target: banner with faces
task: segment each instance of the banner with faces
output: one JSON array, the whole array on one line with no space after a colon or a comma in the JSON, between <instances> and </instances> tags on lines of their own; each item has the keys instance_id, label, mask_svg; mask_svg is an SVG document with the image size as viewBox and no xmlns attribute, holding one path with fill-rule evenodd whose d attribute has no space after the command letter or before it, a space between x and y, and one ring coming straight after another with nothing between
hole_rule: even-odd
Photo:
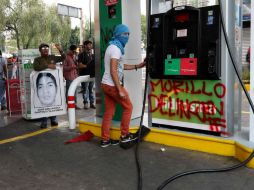
<instances>
[{"instance_id":1,"label":"banner with faces","mask_svg":"<svg viewBox=\"0 0 254 190\"><path fill-rule=\"evenodd\" d=\"M34 71L30 74L31 90L31 117L32 119L45 117L47 117L66 114L66 108L64 88L63 79L63 74L61 69L59 68L53 70L49 69L38 72Z\"/></svg>"}]
</instances>

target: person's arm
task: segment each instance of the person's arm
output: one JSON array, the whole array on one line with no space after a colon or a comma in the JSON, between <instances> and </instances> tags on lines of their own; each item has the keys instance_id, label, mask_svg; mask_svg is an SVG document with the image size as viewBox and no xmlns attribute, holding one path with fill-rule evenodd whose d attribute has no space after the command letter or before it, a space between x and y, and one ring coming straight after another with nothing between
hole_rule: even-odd
<instances>
[{"instance_id":1,"label":"person's arm","mask_svg":"<svg viewBox=\"0 0 254 190\"><path fill-rule=\"evenodd\" d=\"M87 67L88 66L82 63L82 62L84 59L84 55L82 52L80 55L79 53L78 60L78 68L81 69L86 69Z\"/></svg>"},{"instance_id":2,"label":"person's arm","mask_svg":"<svg viewBox=\"0 0 254 190\"><path fill-rule=\"evenodd\" d=\"M81 62L78 63L78 67L79 69L83 69L87 68L87 65L85 65Z\"/></svg>"},{"instance_id":3,"label":"person's arm","mask_svg":"<svg viewBox=\"0 0 254 190\"><path fill-rule=\"evenodd\" d=\"M56 65L52 63L50 64L49 65L48 63L47 68L52 69L56 69Z\"/></svg>"},{"instance_id":4,"label":"person's arm","mask_svg":"<svg viewBox=\"0 0 254 190\"><path fill-rule=\"evenodd\" d=\"M111 58L110 61L110 72L111 76L116 88L117 88L119 95L121 98L125 99L126 95L124 92L123 88L120 83L118 76L118 72L117 68L118 64L118 60L114 58Z\"/></svg>"},{"instance_id":5,"label":"person's arm","mask_svg":"<svg viewBox=\"0 0 254 190\"><path fill-rule=\"evenodd\" d=\"M59 44L55 44L55 46L58 50L61 56L59 57L60 56L55 56L55 62L57 63L58 62L62 62L66 57L66 56L63 51L60 45Z\"/></svg>"},{"instance_id":6,"label":"person's arm","mask_svg":"<svg viewBox=\"0 0 254 190\"><path fill-rule=\"evenodd\" d=\"M40 63L39 58L35 58L33 63L33 67L35 71L41 71L47 69L49 65L51 67L50 65L52 65L52 64L48 65L46 64L42 64Z\"/></svg>"},{"instance_id":7,"label":"person's arm","mask_svg":"<svg viewBox=\"0 0 254 190\"><path fill-rule=\"evenodd\" d=\"M134 70L135 69L136 70L145 66L146 64L145 60L139 64L135 65L128 64L124 64L124 70Z\"/></svg>"},{"instance_id":8,"label":"person's arm","mask_svg":"<svg viewBox=\"0 0 254 190\"><path fill-rule=\"evenodd\" d=\"M68 55L64 61L63 66L63 70L66 71L70 71L74 69L76 69L76 65L74 64L69 64L72 60L71 59Z\"/></svg>"}]
</instances>

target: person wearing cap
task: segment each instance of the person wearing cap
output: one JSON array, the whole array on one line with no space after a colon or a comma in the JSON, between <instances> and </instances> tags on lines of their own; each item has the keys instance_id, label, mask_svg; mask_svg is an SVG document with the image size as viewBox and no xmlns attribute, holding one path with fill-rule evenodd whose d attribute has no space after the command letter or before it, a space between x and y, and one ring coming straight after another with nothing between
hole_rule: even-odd
<instances>
[{"instance_id":1,"label":"person wearing cap","mask_svg":"<svg viewBox=\"0 0 254 190\"><path fill-rule=\"evenodd\" d=\"M90 40L86 40L83 44L83 51L79 54L78 59L79 75L81 76L88 75L92 78L95 77L95 65L94 54L92 53L93 45L91 41ZM81 84L82 88L83 100L84 105L84 109L88 109L89 107L88 101L90 104L90 108L94 109L96 108L94 103L95 101L93 89L94 85L94 81L91 81L87 82L82 82Z\"/></svg>"},{"instance_id":2,"label":"person wearing cap","mask_svg":"<svg viewBox=\"0 0 254 190\"><path fill-rule=\"evenodd\" d=\"M63 74L66 81L66 100L68 97L68 91L71 84L73 80L77 78L78 76L77 69L77 65L75 57L76 53L77 47L76 45L71 45L69 48L68 53L67 51L66 57L63 63ZM77 96L75 91L75 101L76 105L75 107L76 109L80 109L77 105Z\"/></svg>"},{"instance_id":3,"label":"person wearing cap","mask_svg":"<svg viewBox=\"0 0 254 190\"><path fill-rule=\"evenodd\" d=\"M0 49L0 100L1 110L5 110L7 109L6 104L5 92L6 86L5 81L7 77L7 62L5 58L3 57L2 56L2 52Z\"/></svg>"},{"instance_id":4,"label":"person wearing cap","mask_svg":"<svg viewBox=\"0 0 254 190\"><path fill-rule=\"evenodd\" d=\"M113 37L109 43L109 45L106 50L104 58L104 63L105 71L101 83L101 88L104 93L104 97L105 111L103 117L101 132L101 147L106 147L112 144L113 145L118 144L119 142L114 140L110 139L110 127L113 115L115 111L115 107L117 103L122 106L123 110L120 127L121 135L120 134L120 143L125 144L126 143L136 140L136 138L133 134L129 133L129 126L133 107L127 91L123 85L123 70L136 70L145 66L146 65L145 61L138 64L123 64L123 56L125 53L124 49L129 39L130 32L128 26L121 24L116 26L114 30Z\"/></svg>"},{"instance_id":5,"label":"person wearing cap","mask_svg":"<svg viewBox=\"0 0 254 190\"><path fill-rule=\"evenodd\" d=\"M61 55L61 56L50 55L49 52L49 45L45 43L43 43L39 45L39 49L41 56L34 59L33 67L35 71L41 71L47 69L56 69L56 63L58 62L62 62L65 58L65 54L64 54L60 45L56 44L55 45ZM56 116L51 116L50 118L51 122L51 126L55 126L58 125L57 118ZM45 117L41 119L41 123L40 128L47 128L47 117Z\"/></svg>"}]
</instances>

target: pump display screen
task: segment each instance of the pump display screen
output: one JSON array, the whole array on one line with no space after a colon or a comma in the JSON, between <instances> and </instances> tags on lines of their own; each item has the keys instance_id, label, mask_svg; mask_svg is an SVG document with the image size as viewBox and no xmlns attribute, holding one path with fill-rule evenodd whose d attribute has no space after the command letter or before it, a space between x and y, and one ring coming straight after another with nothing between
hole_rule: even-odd
<instances>
[{"instance_id":1,"label":"pump display screen","mask_svg":"<svg viewBox=\"0 0 254 190\"><path fill-rule=\"evenodd\" d=\"M187 37L187 31L189 30L185 29L179 29L181 30L177 30L176 37L178 38L183 37Z\"/></svg>"},{"instance_id":2,"label":"pump display screen","mask_svg":"<svg viewBox=\"0 0 254 190\"><path fill-rule=\"evenodd\" d=\"M180 23L187 22L188 22L190 18L189 19L190 15L187 13L183 13L175 16L175 21L178 22L182 22Z\"/></svg>"}]
</instances>

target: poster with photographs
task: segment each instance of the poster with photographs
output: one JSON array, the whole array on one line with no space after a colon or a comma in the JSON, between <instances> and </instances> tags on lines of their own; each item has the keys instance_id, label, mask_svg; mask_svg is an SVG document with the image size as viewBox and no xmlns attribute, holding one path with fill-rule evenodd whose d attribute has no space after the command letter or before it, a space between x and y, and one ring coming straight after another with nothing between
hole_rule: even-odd
<instances>
[{"instance_id":1,"label":"poster with photographs","mask_svg":"<svg viewBox=\"0 0 254 190\"><path fill-rule=\"evenodd\" d=\"M58 115L62 115L66 113L65 93L64 92L63 78L62 69L58 68L54 70L49 69L38 72L34 71L30 74L31 88L31 116L33 119L37 118L54 116Z\"/></svg>"}]
</instances>

